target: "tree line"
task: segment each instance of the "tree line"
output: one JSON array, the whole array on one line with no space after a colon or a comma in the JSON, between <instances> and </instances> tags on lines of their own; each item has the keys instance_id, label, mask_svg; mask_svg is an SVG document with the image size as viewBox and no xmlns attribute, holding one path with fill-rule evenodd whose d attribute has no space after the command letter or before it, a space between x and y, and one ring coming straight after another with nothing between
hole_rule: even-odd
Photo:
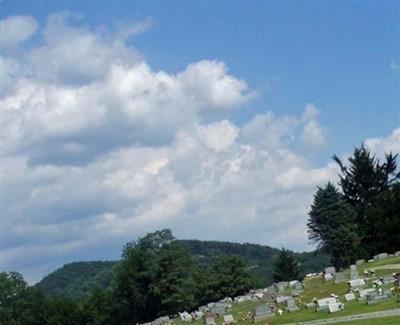
<instances>
[{"instance_id":1,"label":"tree line","mask_svg":"<svg viewBox=\"0 0 400 325\"><path fill-rule=\"evenodd\" d=\"M89 296L82 302L68 298L46 298L38 289L28 286L20 274L13 272L8 273L4 272L0 273L0 314L1 324L13 325L18 324L44 325L49 324L84 324L88 325L127 324L149 321L163 315L176 315L179 311L190 310L212 301L216 301L228 296L233 297L247 292L254 285L254 278L247 264L239 255L220 255L209 265L202 265L192 258L185 246L175 240L170 230L161 230L129 243L123 248L122 259L116 268L111 288L107 289L98 287L93 289Z\"/></svg>"},{"instance_id":2,"label":"tree line","mask_svg":"<svg viewBox=\"0 0 400 325\"><path fill-rule=\"evenodd\" d=\"M309 214L308 225L309 237L313 242L318 243L320 249L329 254L335 267L339 268L348 266L358 259L369 259L382 252L390 253L400 250L400 172L397 172L397 155L390 153L385 155L385 159L382 163L363 144L360 148L355 148L347 163L344 162L334 154L333 159L339 167L339 180L337 186L329 182L326 186L317 188Z\"/></svg>"}]
</instances>

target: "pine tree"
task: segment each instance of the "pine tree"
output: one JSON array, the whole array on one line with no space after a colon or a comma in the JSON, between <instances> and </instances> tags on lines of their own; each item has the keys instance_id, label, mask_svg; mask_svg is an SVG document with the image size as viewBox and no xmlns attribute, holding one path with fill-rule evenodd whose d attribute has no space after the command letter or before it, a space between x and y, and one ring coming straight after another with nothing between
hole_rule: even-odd
<instances>
[{"instance_id":1,"label":"pine tree","mask_svg":"<svg viewBox=\"0 0 400 325\"><path fill-rule=\"evenodd\" d=\"M302 277L299 265L296 261L292 253L289 251L282 248L279 256L275 264L273 277L275 281L283 281L300 280Z\"/></svg>"},{"instance_id":2,"label":"pine tree","mask_svg":"<svg viewBox=\"0 0 400 325\"><path fill-rule=\"evenodd\" d=\"M328 183L325 188L319 188L314 196L314 200L309 213L308 226L309 237L313 242L318 243L320 249L330 254L332 261L337 268L350 265L357 255L358 246L360 239L357 230L355 222L356 215L350 205L346 203L341 193L337 190L333 184Z\"/></svg>"},{"instance_id":3,"label":"pine tree","mask_svg":"<svg viewBox=\"0 0 400 325\"><path fill-rule=\"evenodd\" d=\"M340 180L339 184L342 190L345 199L356 212L356 231L361 242L359 246L361 249L358 255L363 257L372 256L378 252L380 247L385 246L386 240L383 230L389 223L385 221L399 216L399 214L390 203L395 205L395 199L390 199L391 195L396 193L393 188L400 178L400 173L396 174L397 166L396 162L397 156L390 153L385 156L385 160L382 164L363 144L360 148L355 148L353 154L348 160L348 165L345 165L335 154L333 157L340 167ZM393 251L397 247L392 247L389 251Z\"/></svg>"}]
</instances>

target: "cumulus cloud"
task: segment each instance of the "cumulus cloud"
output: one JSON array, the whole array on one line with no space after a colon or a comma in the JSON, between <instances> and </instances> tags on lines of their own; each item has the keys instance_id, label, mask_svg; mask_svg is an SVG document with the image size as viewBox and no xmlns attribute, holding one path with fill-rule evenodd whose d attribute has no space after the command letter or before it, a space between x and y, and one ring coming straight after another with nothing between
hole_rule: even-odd
<instances>
[{"instance_id":1,"label":"cumulus cloud","mask_svg":"<svg viewBox=\"0 0 400 325\"><path fill-rule=\"evenodd\" d=\"M386 137L374 138L369 138L364 141L364 145L369 148L376 154L378 158L384 158L384 155L391 152L394 154L400 154L400 128L396 128L390 135Z\"/></svg>"},{"instance_id":2,"label":"cumulus cloud","mask_svg":"<svg viewBox=\"0 0 400 325\"><path fill-rule=\"evenodd\" d=\"M0 22L1 44L2 51L16 51L21 43L29 39L36 32L38 28L38 24L36 20L32 17L28 16L10 16Z\"/></svg>"},{"instance_id":3,"label":"cumulus cloud","mask_svg":"<svg viewBox=\"0 0 400 325\"><path fill-rule=\"evenodd\" d=\"M335 178L337 173L334 165L315 167L298 148L305 146L319 148L326 142L323 128L318 121L319 109L309 103L298 117L262 112L240 125L232 120L231 112L246 106L256 95L244 81L230 73L223 61L207 60L192 63L176 74L153 70L140 53L127 43L127 39L145 30L150 24L147 20L100 31L83 25L75 15L63 13L49 17L46 25L37 32L40 42L35 46L24 46L24 42L36 29L12 41L21 47L21 53L3 56L4 95L2 99L4 147L4 226L6 230L4 252L4 267L30 273L30 281L38 280L43 273L60 264L74 260L118 258L122 244L155 229L170 227L179 238L192 238L256 242L299 250L307 248L305 220L315 187ZM380 143L398 140L395 132L392 140L380 139Z\"/></svg>"}]
</instances>

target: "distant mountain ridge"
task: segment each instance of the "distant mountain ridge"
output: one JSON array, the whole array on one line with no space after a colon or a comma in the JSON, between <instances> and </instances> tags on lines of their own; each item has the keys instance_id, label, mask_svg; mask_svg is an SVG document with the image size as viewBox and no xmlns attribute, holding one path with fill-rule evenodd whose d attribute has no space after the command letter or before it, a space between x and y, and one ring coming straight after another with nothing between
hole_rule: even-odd
<instances>
[{"instance_id":1,"label":"distant mountain ridge","mask_svg":"<svg viewBox=\"0 0 400 325\"><path fill-rule=\"evenodd\" d=\"M74 262L65 265L46 276L38 283L35 286L47 296L58 297L68 297L78 299L82 299L86 297L94 287L108 288L112 285L113 273L119 261L86 261L84 262ZM265 284L272 283L272 278L274 263L279 253L279 249L257 244L214 241L186 240L179 240L189 251L194 258L201 263L209 264L217 256L221 254L234 254L242 256L251 268L258 280L260 285ZM294 253L295 258L299 263L304 273L319 272L329 264L329 257L319 252L305 252L303 253Z\"/></svg>"}]
</instances>

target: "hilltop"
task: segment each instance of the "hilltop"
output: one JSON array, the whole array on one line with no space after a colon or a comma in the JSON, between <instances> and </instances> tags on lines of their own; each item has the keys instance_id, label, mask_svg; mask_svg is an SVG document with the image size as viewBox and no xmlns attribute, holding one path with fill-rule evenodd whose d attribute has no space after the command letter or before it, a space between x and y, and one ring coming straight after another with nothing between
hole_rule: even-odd
<instances>
[{"instance_id":1,"label":"hilltop","mask_svg":"<svg viewBox=\"0 0 400 325\"><path fill-rule=\"evenodd\" d=\"M112 282L113 273L119 261L82 261L67 264L56 270L45 277L38 283L35 286L47 296L56 297L65 297L81 299L86 298L94 287L109 288ZM243 257L251 269L257 283L261 286L272 283L273 266L279 254L279 249L268 246L248 243L238 243L215 241L185 240L179 240L189 251L193 258L200 262L209 265L218 255L225 254L235 254ZM300 266L304 274L320 271L329 264L329 257L323 253L317 252L305 252L301 253L293 253Z\"/></svg>"}]
</instances>

